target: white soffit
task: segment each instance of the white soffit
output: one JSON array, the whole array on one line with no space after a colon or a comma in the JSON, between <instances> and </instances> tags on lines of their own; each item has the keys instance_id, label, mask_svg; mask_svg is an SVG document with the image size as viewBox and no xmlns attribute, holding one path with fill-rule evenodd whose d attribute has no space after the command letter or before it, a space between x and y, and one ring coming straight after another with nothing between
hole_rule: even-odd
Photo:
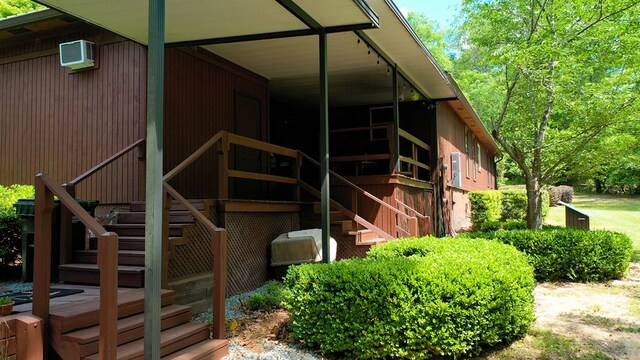
<instances>
[{"instance_id":1,"label":"white soffit","mask_svg":"<svg viewBox=\"0 0 640 360\"><path fill-rule=\"evenodd\" d=\"M232 37L309 29L308 27L275 0L166 0L166 30L165 39L167 43ZM148 1L132 0L41 0L43 4L67 13L144 44L147 44L148 10ZM297 4L324 27L370 23L371 21L355 0L297 0Z\"/></svg>"},{"instance_id":2,"label":"white soffit","mask_svg":"<svg viewBox=\"0 0 640 360\"><path fill-rule=\"evenodd\" d=\"M402 16L393 4L389 4L389 0L369 0L367 1L380 18L380 28L363 31L376 45L391 58L407 76L410 81L422 91L424 95L432 99L438 99L456 97L443 72L435 62L432 56L426 52L424 47L410 29L408 29Z\"/></svg>"}]
</instances>

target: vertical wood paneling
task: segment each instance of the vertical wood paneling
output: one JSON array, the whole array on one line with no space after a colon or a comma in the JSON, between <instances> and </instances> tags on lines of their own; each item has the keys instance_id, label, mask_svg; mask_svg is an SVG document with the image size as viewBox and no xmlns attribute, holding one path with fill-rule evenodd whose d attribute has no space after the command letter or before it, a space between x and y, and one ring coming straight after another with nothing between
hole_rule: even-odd
<instances>
[{"instance_id":1,"label":"vertical wood paneling","mask_svg":"<svg viewBox=\"0 0 640 360\"><path fill-rule=\"evenodd\" d=\"M164 170L168 171L177 165L220 130L234 131L234 96L238 92L259 100L262 107L262 129L266 129L266 120L268 96L267 80L211 54L189 49L168 49L166 53L165 98L165 151ZM210 151L171 181L173 185L187 198L212 198L216 196L217 185L216 156L215 151ZM264 132L260 140L266 140L268 135Z\"/></svg>"},{"instance_id":2,"label":"vertical wood paneling","mask_svg":"<svg viewBox=\"0 0 640 360\"><path fill-rule=\"evenodd\" d=\"M102 31L81 29L77 32L23 43L1 49L0 64L0 183L6 185L14 183L33 183L35 174L41 170L60 183L70 180L129 144L140 138L145 121L145 48L132 42L114 39L113 35ZM134 152L90 178L78 188L78 196L87 199L98 199L103 203L119 203L138 199L138 155ZM48 55L29 58L30 53L57 48L58 43L85 38L98 43L98 69L72 73L59 65L58 54L50 51ZM27 55L14 61L15 56Z\"/></svg>"}]
</instances>

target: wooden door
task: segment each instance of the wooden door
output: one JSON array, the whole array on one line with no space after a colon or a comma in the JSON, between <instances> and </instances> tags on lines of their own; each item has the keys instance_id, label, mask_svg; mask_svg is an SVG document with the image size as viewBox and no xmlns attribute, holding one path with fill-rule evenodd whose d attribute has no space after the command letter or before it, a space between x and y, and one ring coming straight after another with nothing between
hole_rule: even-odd
<instances>
[{"instance_id":1,"label":"wooden door","mask_svg":"<svg viewBox=\"0 0 640 360\"><path fill-rule=\"evenodd\" d=\"M253 139L262 140L262 105L260 100L240 93L235 93L235 110L234 133ZM234 169L249 172L264 172L264 154L257 150L240 146L236 146L233 150L233 160L232 165ZM233 179L230 183L230 192L233 198L242 199L262 199L264 196L264 189L266 188L262 182L254 180L244 179Z\"/></svg>"}]
</instances>

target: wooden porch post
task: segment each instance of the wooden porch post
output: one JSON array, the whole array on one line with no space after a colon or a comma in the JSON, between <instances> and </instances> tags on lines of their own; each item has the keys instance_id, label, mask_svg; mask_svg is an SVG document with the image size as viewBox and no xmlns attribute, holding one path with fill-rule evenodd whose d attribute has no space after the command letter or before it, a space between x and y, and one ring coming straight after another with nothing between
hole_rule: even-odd
<instances>
[{"instance_id":1,"label":"wooden porch post","mask_svg":"<svg viewBox=\"0 0 640 360\"><path fill-rule=\"evenodd\" d=\"M392 90L393 96L393 146L394 144L392 160L393 158L393 166L392 173L396 173L400 172L400 142L399 131L400 127L399 122L399 102L398 79L398 68L394 64L393 69L392 83L393 92Z\"/></svg>"},{"instance_id":2,"label":"wooden porch post","mask_svg":"<svg viewBox=\"0 0 640 360\"><path fill-rule=\"evenodd\" d=\"M328 139L329 133L328 104L328 76L327 35L323 28L319 35L320 88L320 151L321 173L321 218L323 262L330 263L330 195L329 172L329 143Z\"/></svg>"},{"instance_id":3,"label":"wooden porch post","mask_svg":"<svg viewBox=\"0 0 640 360\"><path fill-rule=\"evenodd\" d=\"M163 189L163 144L164 50L165 18L165 0L149 0L148 26L147 127L146 153L147 159L146 165L145 246L145 284L144 293L145 297L144 308L145 312L144 323L144 349L145 359L160 359L161 312L161 294L163 242L162 235Z\"/></svg>"}]
</instances>

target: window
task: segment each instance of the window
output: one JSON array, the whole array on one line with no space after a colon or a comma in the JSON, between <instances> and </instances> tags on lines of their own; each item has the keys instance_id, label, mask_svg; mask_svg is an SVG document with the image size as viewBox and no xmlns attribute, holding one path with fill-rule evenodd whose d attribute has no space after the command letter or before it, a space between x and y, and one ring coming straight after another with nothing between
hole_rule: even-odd
<instances>
[{"instance_id":1,"label":"window","mask_svg":"<svg viewBox=\"0 0 640 360\"><path fill-rule=\"evenodd\" d=\"M465 157L466 177L469 178L470 176L470 162L469 143L468 132L468 128L465 127L464 132L464 147Z\"/></svg>"},{"instance_id":2,"label":"window","mask_svg":"<svg viewBox=\"0 0 640 360\"><path fill-rule=\"evenodd\" d=\"M476 155L477 153L476 159L479 173L480 172L482 171L482 160L481 162L482 156L481 157L482 151L482 149L479 142L477 142L476 145Z\"/></svg>"},{"instance_id":3,"label":"window","mask_svg":"<svg viewBox=\"0 0 640 360\"><path fill-rule=\"evenodd\" d=\"M473 145L474 155L474 159L478 160L479 152L478 154L479 144L477 143L477 139L473 138L472 143L474 146ZM473 179L475 182L477 178L478 166L478 161L474 161L473 166Z\"/></svg>"}]
</instances>

